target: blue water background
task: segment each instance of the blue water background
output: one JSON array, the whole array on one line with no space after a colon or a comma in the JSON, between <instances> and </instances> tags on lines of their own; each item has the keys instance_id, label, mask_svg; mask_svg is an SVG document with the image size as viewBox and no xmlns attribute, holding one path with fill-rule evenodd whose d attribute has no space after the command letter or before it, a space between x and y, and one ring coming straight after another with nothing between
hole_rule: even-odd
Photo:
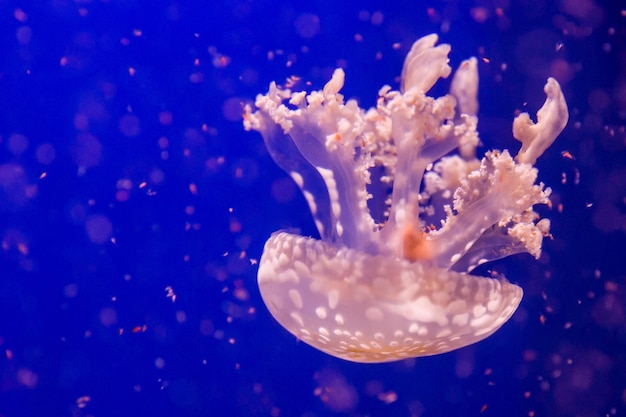
<instances>
[{"instance_id":1,"label":"blue water background","mask_svg":"<svg viewBox=\"0 0 626 417\"><path fill-rule=\"evenodd\" d=\"M609 416L626 414L626 116L626 5L618 1L566 0L551 2L529 0L352 2L224 1L46 1L0 1L0 417L39 416L266 416L278 417L376 416ZM553 207L539 210L552 220L553 239L546 241L540 260L522 254L479 269L483 275L494 269L525 288L525 298L512 320L488 340L449 354L382 365L352 364L323 354L298 341L278 325L266 310L255 285L257 265L265 240L277 229L296 228L306 235L317 235L306 204L293 183L271 160L258 133L243 131L240 109L275 80L282 85L289 76L301 77L300 88L321 88L338 65L346 70L345 95L370 108L382 84L396 86L404 57L414 39L435 32L452 45L451 66L470 56L478 56L481 81L479 127L484 148L519 148L511 134L511 121L519 110L534 113L544 100L542 86L549 75L560 80L570 109L570 122L560 138L537 163L541 180L553 188ZM449 84L443 80L432 92L444 95Z\"/></svg>"}]
</instances>

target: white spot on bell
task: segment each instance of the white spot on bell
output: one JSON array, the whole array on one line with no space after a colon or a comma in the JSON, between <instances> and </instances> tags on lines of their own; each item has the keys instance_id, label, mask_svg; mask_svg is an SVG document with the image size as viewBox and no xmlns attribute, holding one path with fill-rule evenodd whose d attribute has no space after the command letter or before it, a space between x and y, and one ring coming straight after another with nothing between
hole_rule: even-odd
<instances>
[{"instance_id":1,"label":"white spot on bell","mask_svg":"<svg viewBox=\"0 0 626 417\"><path fill-rule=\"evenodd\" d=\"M328 292L328 304L330 309L333 310L337 307L339 300L339 291L335 289L333 289Z\"/></svg>"},{"instance_id":2,"label":"white spot on bell","mask_svg":"<svg viewBox=\"0 0 626 417\"><path fill-rule=\"evenodd\" d=\"M327 311L325 307L321 306L315 309L316 316L320 319L326 319L327 317Z\"/></svg>"},{"instance_id":3,"label":"white spot on bell","mask_svg":"<svg viewBox=\"0 0 626 417\"><path fill-rule=\"evenodd\" d=\"M302 309L303 305L303 301L299 292L297 289L292 289L288 291L288 294L292 302L296 308L301 309Z\"/></svg>"}]
</instances>

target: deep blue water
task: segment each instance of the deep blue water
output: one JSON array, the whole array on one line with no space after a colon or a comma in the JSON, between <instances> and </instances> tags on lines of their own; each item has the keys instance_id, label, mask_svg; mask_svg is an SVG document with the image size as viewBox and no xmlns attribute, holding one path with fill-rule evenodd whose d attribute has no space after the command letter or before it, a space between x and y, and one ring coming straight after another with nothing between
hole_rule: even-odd
<instances>
[{"instance_id":1,"label":"deep blue water","mask_svg":"<svg viewBox=\"0 0 626 417\"><path fill-rule=\"evenodd\" d=\"M343 2L46 0L34 2L0 1L0 416L7 416L360 416L609 416L626 414L626 5L616 1L564 0ZM280 84L293 74L302 78L300 87L321 88L338 65L346 69L345 95L370 108L382 84L396 86L403 59L413 41L428 33L440 33L441 41L452 44L451 66L472 55L480 58L480 130L484 148L517 148L509 126L517 111L535 112L544 100L542 87L548 75L559 79L570 108L570 122L561 136L539 161L540 179L553 189L553 208L540 211L551 219L553 239L546 241L540 260L522 254L479 269L482 275L495 269L523 287L526 295L512 320L484 342L444 355L381 365L353 364L325 355L296 340L273 320L260 298L256 284L256 264L265 241L274 230L297 227L304 235L316 235L309 210L294 184L271 160L258 133L243 131L240 109L275 80ZM446 81L436 86L434 94L446 93Z\"/></svg>"}]
</instances>

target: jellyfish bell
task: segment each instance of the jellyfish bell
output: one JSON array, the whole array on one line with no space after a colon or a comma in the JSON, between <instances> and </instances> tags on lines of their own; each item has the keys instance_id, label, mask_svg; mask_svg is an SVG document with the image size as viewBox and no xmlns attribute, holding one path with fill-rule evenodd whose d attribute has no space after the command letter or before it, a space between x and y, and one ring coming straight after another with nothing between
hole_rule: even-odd
<instances>
[{"instance_id":1,"label":"jellyfish bell","mask_svg":"<svg viewBox=\"0 0 626 417\"><path fill-rule=\"evenodd\" d=\"M550 189L537 182L537 170L532 165L561 132L568 119L567 107L557 81L549 79L545 89L548 98L538 113L536 125L525 112L514 120L514 135L524 146L514 159L507 150L486 152L480 160L475 157L479 140L476 125L478 73L475 58L463 62L453 77L450 94L435 99L425 95L438 79L449 76L448 45L437 45L437 35L430 35L417 41L407 56L402 73L401 92L386 86L380 90L376 108L365 111L352 99L345 102L340 92L346 75L339 68L321 91L295 92L271 84L268 94L257 96L255 111L247 105L244 117L244 128L260 131L272 158L292 177L304 194L320 235L320 240L277 231L267 242L259 265L258 282L262 298L275 319L287 330L310 345L335 357L358 362L385 362L446 352L480 341L495 332L512 316L521 301L523 290L502 277L490 278L469 275L480 264L524 251L539 257L543 237L549 233L549 221L535 214L532 206L549 202ZM373 220L372 206L384 206L383 221ZM372 176L373 169L383 170L384 175Z\"/></svg>"},{"instance_id":2,"label":"jellyfish bell","mask_svg":"<svg viewBox=\"0 0 626 417\"><path fill-rule=\"evenodd\" d=\"M482 278L385 255L372 255L345 247L339 247L323 241L282 232L277 232L267 241L259 269L258 280L263 300L276 320L299 339L330 355L357 362L384 362L443 353L474 343L489 336L510 318L521 301L523 289L503 279Z\"/></svg>"}]
</instances>

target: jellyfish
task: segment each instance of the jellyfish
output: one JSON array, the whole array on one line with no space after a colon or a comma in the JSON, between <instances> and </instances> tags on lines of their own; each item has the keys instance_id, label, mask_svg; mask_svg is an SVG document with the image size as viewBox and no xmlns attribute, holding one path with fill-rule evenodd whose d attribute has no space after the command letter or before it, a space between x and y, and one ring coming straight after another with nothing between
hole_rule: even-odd
<instances>
[{"instance_id":1,"label":"jellyfish","mask_svg":"<svg viewBox=\"0 0 626 417\"><path fill-rule=\"evenodd\" d=\"M502 276L479 277L470 273L479 265L525 251L539 258L543 239L549 234L550 222L533 211L533 205L548 203L551 190L538 181L534 163L564 129L568 119L567 106L557 80L549 78L544 88L547 97L534 122L523 112L513 121L513 136L523 144L515 158L506 150L489 150L479 159L477 155L478 70L475 57L464 61L454 73L449 93L437 99L426 95L436 82L451 75L448 56L451 46L439 43L435 33L415 41L404 62L399 91L387 86L380 88L375 108L367 110L340 94L346 73L337 68L321 91L295 92L271 82L268 93L257 97L254 105L244 107L244 128L260 132L272 159L289 175L302 191L319 232L319 238L278 231L267 240L258 268L258 285L263 300L274 319L297 338L330 355L353 362L374 363L445 353L488 338L514 314L522 298L523 290Z\"/></svg>"}]
</instances>

